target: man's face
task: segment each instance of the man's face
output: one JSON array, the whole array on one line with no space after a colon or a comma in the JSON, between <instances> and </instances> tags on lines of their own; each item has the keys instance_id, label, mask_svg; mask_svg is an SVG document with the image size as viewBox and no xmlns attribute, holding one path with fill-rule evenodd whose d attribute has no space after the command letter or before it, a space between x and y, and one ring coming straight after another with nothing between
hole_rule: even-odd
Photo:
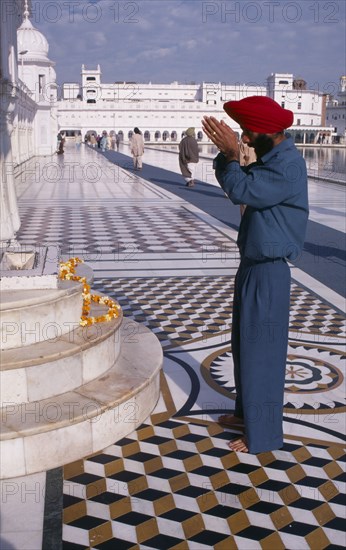
<instances>
[{"instance_id":1,"label":"man's face","mask_svg":"<svg viewBox=\"0 0 346 550\"><path fill-rule=\"evenodd\" d=\"M247 144L249 147L253 147L255 150L257 158L260 158L270 151L274 147L274 143L272 135L268 134L264 134L253 132L245 128L242 128L242 134L241 138L243 142Z\"/></svg>"},{"instance_id":2,"label":"man's face","mask_svg":"<svg viewBox=\"0 0 346 550\"><path fill-rule=\"evenodd\" d=\"M254 147L255 145L255 141L256 139L260 134L251 131L247 129L242 127L242 133L241 137L242 141L250 147Z\"/></svg>"}]
</instances>

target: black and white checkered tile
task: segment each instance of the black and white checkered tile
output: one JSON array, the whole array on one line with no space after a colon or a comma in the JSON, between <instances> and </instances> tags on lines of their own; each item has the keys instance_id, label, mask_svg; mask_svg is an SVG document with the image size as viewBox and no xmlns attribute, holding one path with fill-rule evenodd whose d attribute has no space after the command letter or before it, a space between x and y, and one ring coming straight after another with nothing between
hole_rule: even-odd
<instances>
[{"instance_id":1,"label":"black and white checkered tile","mask_svg":"<svg viewBox=\"0 0 346 550\"><path fill-rule=\"evenodd\" d=\"M62 207L50 206L43 209L35 206L21 206L21 214L22 224L17 236L22 244L38 244L44 245L59 243L63 254L69 253L72 245L82 250L101 248L109 253L122 251L127 252L130 245L140 252L169 252L186 253L200 251L207 247L213 247L220 248L229 246L229 240L223 233L204 222L191 212L182 207L123 205L115 204L83 205L76 204Z\"/></svg>"},{"instance_id":2,"label":"black and white checkered tile","mask_svg":"<svg viewBox=\"0 0 346 550\"><path fill-rule=\"evenodd\" d=\"M147 325L164 344L174 339L176 343L181 343L193 337L198 338L214 335L223 330L230 330L233 295L233 279L227 276L201 277L169 277L165 278L155 277L123 279L97 279L93 285L96 290L117 299L121 305L125 315ZM311 293L293 282L290 315L290 331L295 333L320 334L326 336L345 337L345 319L340 313Z\"/></svg>"},{"instance_id":3,"label":"black and white checkered tile","mask_svg":"<svg viewBox=\"0 0 346 550\"><path fill-rule=\"evenodd\" d=\"M338 445L304 444L298 440L286 442L283 450L257 455L236 455L228 451L227 441L236 434L226 433L216 424L189 422L178 419L157 419L156 424L143 424L136 433L86 460L69 465L65 470L64 503L64 549L81 548L113 549L124 548L152 548L160 550L167 548L217 549L280 548L342 548L344 540L343 514L344 482L343 466L346 456Z\"/></svg>"}]
</instances>

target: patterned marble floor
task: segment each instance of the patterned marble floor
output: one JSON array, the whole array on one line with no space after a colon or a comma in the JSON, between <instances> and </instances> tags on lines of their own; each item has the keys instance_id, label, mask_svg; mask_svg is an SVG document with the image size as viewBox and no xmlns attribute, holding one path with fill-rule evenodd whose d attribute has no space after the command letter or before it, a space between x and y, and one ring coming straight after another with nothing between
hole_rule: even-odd
<instances>
[{"instance_id":1,"label":"patterned marble floor","mask_svg":"<svg viewBox=\"0 0 346 550\"><path fill-rule=\"evenodd\" d=\"M126 316L145 324L157 335L163 347L165 359L161 380L161 397L151 417L127 438L90 457L65 466L63 474L62 546L64 550L104 549L244 549L344 549L344 450L345 416L344 383L345 321L342 297L296 268L292 268L292 290L284 417L285 447L280 451L251 455L230 453L226 443L238 434L237 430L224 430L216 422L218 414L233 410L234 394L230 334L234 274L239 260L235 243L236 233L211 216L129 171L109 163L102 155L83 147L79 150L70 147L56 169L42 160L19 181L22 226L18 238L22 244L47 244L65 257L80 255L94 270L93 289L118 299ZM174 155L165 152L170 171L180 172L173 162ZM154 163L162 154L151 151L145 159ZM134 403L128 413L131 418L137 414ZM85 178L85 165L92 176ZM54 179L52 169L62 176ZM129 332L128 338L136 338L135 332ZM318 185L313 184L316 201Z\"/></svg>"}]
</instances>

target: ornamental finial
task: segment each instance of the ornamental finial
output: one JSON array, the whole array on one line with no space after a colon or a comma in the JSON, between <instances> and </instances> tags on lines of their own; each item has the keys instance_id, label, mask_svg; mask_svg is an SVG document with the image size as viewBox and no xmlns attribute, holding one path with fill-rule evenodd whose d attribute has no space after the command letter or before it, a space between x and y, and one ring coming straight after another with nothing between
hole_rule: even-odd
<instances>
[{"instance_id":1,"label":"ornamental finial","mask_svg":"<svg viewBox=\"0 0 346 550\"><path fill-rule=\"evenodd\" d=\"M29 17L29 11L28 4L28 0L25 0L24 5L24 19L28 19Z\"/></svg>"}]
</instances>

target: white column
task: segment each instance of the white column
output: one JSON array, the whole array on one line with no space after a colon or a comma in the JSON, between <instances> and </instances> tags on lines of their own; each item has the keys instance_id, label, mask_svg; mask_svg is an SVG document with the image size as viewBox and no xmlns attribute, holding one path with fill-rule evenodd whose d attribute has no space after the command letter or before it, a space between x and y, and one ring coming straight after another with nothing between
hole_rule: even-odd
<instances>
[{"instance_id":1,"label":"white column","mask_svg":"<svg viewBox=\"0 0 346 550\"><path fill-rule=\"evenodd\" d=\"M9 82L1 81L2 87L0 117L0 132L1 136L0 141L0 176L1 183L0 198L1 202L0 241L8 241L15 238L15 233L19 230L20 222L14 184L13 163L11 143L11 134L13 130L12 119L15 106L15 89Z\"/></svg>"}]
</instances>

